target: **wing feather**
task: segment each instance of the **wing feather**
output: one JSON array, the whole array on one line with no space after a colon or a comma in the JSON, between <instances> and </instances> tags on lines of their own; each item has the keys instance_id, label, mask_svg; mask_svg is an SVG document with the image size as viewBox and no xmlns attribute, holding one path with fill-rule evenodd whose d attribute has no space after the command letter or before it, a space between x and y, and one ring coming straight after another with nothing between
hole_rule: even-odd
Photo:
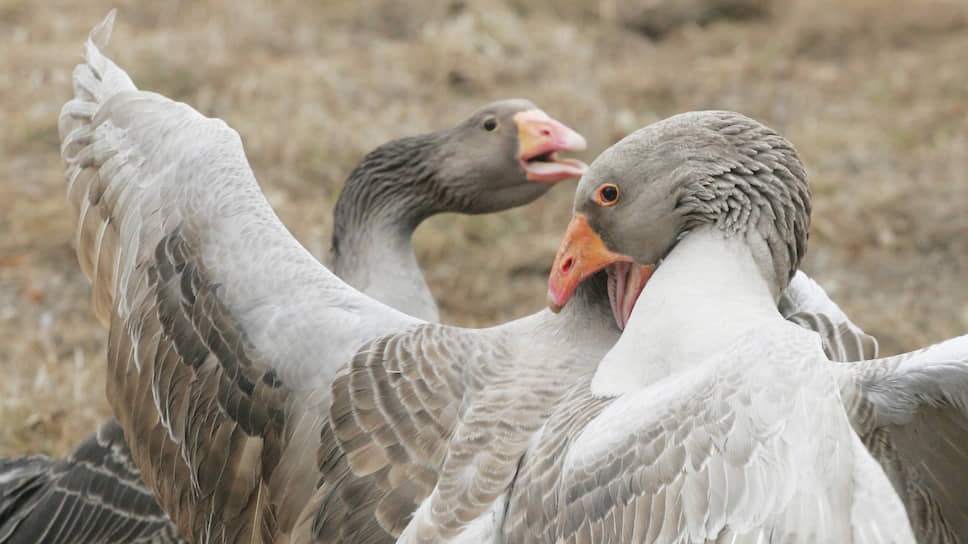
<instances>
[{"instance_id":1,"label":"wing feather","mask_svg":"<svg viewBox=\"0 0 968 544\"><path fill-rule=\"evenodd\" d=\"M174 525L142 482L118 423L112 419L102 424L64 460L55 460L42 456L0 461L0 544L45 543L50 544L83 542L89 544L126 542L183 543Z\"/></svg>"},{"instance_id":2,"label":"wing feather","mask_svg":"<svg viewBox=\"0 0 968 544\"><path fill-rule=\"evenodd\" d=\"M330 427L323 430L323 449L330 454L321 460L324 472L339 475L317 491L313 532L318 542L393 542L399 535L422 500L433 491L464 394L463 369L466 361L460 354L469 352L462 343L480 342L479 338L451 327L427 325L410 333L379 338L362 347L349 365L333 381L333 399L330 409Z\"/></svg>"},{"instance_id":3,"label":"wing feather","mask_svg":"<svg viewBox=\"0 0 968 544\"><path fill-rule=\"evenodd\" d=\"M819 350L814 343L785 344L759 357L781 354L804 364L747 364L744 369L730 360L736 353L727 353L711 368L691 371L641 392L614 398L594 397L588 381L575 385L569 397L547 423L538 443L526 456L514 484L504 530L505 540L565 543L592 542L689 542L770 539L775 526L784 534L810 539L844 534L848 527L822 521L823 515L808 517L795 515L802 504L816 502L828 513L838 508L814 497L796 498L812 475L806 460L827 459L819 444L828 441L820 438L813 444L798 443L808 426L840 422L843 437L832 431L831 439L847 439L850 435L834 392L834 382L821 370ZM840 457L827 462L831 474L848 469ZM801 393L801 388L820 392L817 397ZM763 344L760 337L740 345ZM744 358L757 357L756 353L740 353Z\"/></svg>"},{"instance_id":4,"label":"wing feather","mask_svg":"<svg viewBox=\"0 0 968 544\"><path fill-rule=\"evenodd\" d=\"M867 334L849 319L836 303L831 300L823 288L801 271L797 271L790 283L782 294L778 304L779 309L784 318L820 335L825 353L829 360L842 362L875 359L878 355L878 344L876 338Z\"/></svg>"},{"instance_id":5,"label":"wing feather","mask_svg":"<svg viewBox=\"0 0 968 544\"><path fill-rule=\"evenodd\" d=\"M963 506L968 503L968 482L965 478L965 468L968 464L968 364L968 336L961 336L915 352L839 367L841 372L841 394L853 426L871 453L880 463L901 498L919 542L953 543L968 540L968 513Z\"/></svg>"}]
</instances>

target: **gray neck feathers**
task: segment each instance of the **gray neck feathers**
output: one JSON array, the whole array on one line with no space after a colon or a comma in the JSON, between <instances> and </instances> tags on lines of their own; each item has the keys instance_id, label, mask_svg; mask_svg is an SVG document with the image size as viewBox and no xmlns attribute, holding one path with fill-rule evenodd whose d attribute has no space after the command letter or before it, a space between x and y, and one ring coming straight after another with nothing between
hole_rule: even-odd
<instances>
[{"instance_id":1,"label":"gray neck feathers","mask_svg":"<svg viewBox=\"0 0 968 544\"><path fill-rule=\"evenodd\" d=\"M412 250L411 237L417 226L427 217L450 209L454 204L439 179L439 166L446 152L441 144L448 131L434 133L392 141L371 151L350 174L334 208L334 224L331 249L331 262L334 272L345 281L369 295L405 313L433 321L437 320L437 309Z\"/></svg>"},{"instance_id":2,"label":"gray neck feathers","mask_svg":"<svg viewBox=\"0 0 968 544\"><path fill-rule=\"evenodd\" d=\"M612 313L607 290L607 274L603 271L598 271L579 284L568 303L557 317L561 319L567 319L577 326L580 334L588 333L593 336L600 336L605 335L609 341L613 342L618 339L621 332Z\"/></svg>"},{"instance_id":3,"label":"gray neck feathers","mask_svg":"<svg viewBox=\"0 0 968 544\"><path fill-rule=\"evenodd\" d=\"M715 160L695 159L691 172L700 172L685 184L687 189L679 204L686 210L686 229L712 223L728 233L748 236L754 247L765 244L766 254L759 260L767 278L775 278L778 293L789 283L799 266L807 247L811 210L810 191L805 171L792 144L769 128L749 119L734 115L719 119L722 123L713 127L726 137L725 152L718 148Z\"/></svg>"}]
</instances>

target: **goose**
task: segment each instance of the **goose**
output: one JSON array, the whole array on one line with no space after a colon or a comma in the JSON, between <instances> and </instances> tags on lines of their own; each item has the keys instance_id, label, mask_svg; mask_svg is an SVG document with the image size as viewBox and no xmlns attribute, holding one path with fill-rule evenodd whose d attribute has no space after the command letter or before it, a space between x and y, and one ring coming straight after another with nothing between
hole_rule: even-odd
<instances>
[{"instance_id":1,"label":"goose","mask_svg":"<svg viewBox=\"0 0 968 544\"><path fill-rule=\"evenodd\" d=\"M196 542L308 540L328 525L318 522L312 508L332 495L326 481L330 464L348 463L369 471L365 474L396 486L402 473L378 465L381 459L370 433L354 434L331 391L347 399L347 382L372 354L410 353L412 363L433 355L449 364L509 347L499 339L515 334L505 325L455 338L444 326L426 324L369 298L338 279L295 242L269 208L246 163L237 134L223 124L152 93L138 91L128 77L98 50L111 26L109 22L96 28L87 46L87 61L75 72L76 96L62 111L60 127L71 202L78 213L78 253L83 268L93 283L95 312L110 325L108 394L142 475L182 533ZM601 274L575 291L571 319L545 311L521 320L517 349L541 349L533 340L541 332L556 339L563 360L597 361L619 334L605 295L605 276ZM419 497L418 485L398 486L378 504L378 514L402 512ZM453 373L442 372L434 385L464 387L476 393L473 371L459 371L472 381L452 382ZM357 406L365 425L377 420L371 403ZM335 436L350 454L333 456L326 435ZM151 178L136 177L135 165L162 166ZM436 416L453 416L453 404L426 405ZM164 142L148 149L146 134L165 134ZM185 155L185 140L206 142ZM404 451L391 445L389 459L397 462ZM413 413L416 422L427 424L428 410ZM333 375L355 353L352 362L334 382ZM430 477L434 469L418 463L415 470ZM413 400L414 389L403 388L404 398ZM436 461L440 448L424 452ZM391 335L410 331L394 343Z\"/></svg>"},{"instance_id":2,"label":"goose","mask_svg":"<svg viewBox=\"0 0 968 544\"><path fill-rule=\"evenodd\" d=\"M456 127L391 141L372 150L349 175L334 209L331 264L338 277L371 297L415 317L436 322L440 314L418 267L410 240L415 228L428 216L449 211L470 214L489 213L523 205L543 195L555 183L578 176L586 166L578 160L557 158L559 151L581 151L586 145L581 135L547 115L528 100L517 99L494 102L479 109ZM141 481L118 422L112 418L99 426L65 461L39 456L4 461L0 475L0 504L10 504L9 512L0 507L0 542L113 542L178 541L176 530Z\"/></svg>"},{"instance_id":3,"label":"goose","mask_svg":"<svg viewBox=\"0 0 968 544\"><path fill-rule=\"evenodd\" d=\"M505 541L562 542L914 542L912 527L890 480L855 432L841 399L844 377L867 366L835 364L826 359L818 335L783 319L776 307L779 294L792 278L805 251L809 227L810 197L806 174L792 144L764 125L735 112L709 111L680 114L636 131L598 156L578 185L572 219L553 265L548 292L549 307L560 310L587 275L606 271L614 318L627 324L621 337L584 381L558 406L523 459L510 496L501 533Z\"/></svg>"},{"instance_id":4,"label":"goose","mask_svg":"<svg viewBox=\"0 0 968 544\"><path fill-rule=\"evenodd\" d=\"M315 542L385 542L492 541L503 514L502 502L528 444L574 381L591 376L599 359L624 321L619 314L607 315L604 298L613 291L602 288L603 274L595 272L575 289L592 288L581 292L580 312L570 309L560 324L544 313L491 329L476 331L434 325L381 338L366 344L333 382L330 418L333 446L324 446L322 467L327 476L306 514L312 515ZM798 271L779 303L792 321L823 333L823 352L840 357L876 355L876 341L859 330L810 278ZM539 341L546 336L558 342L571 336L552 329L580 321L579 331L591 326L587 316L603 319L616 323L616 328L595 333L600 340L595 349L560 354L560 346ZM525 541L528 534L518 534L511 542ZM546 323L539 331L530 326L533 322Z\"/></svg>"},{"instance_id":5,"label":"goose","mask_svg":"<svg viewBox=\"0 0 968 544\"><path fill-rule=\"evenodd\" d=\"M446 210L464 213L485 213L523 204L541 194L571 173L580 173L584 164L571 160L530 164L521 158L584 147L581 136L524 100L506 100L484 106L455 128L389 142L370 152L349 176L334 209L337 227L333 233L331 263L337 275L364 293L406 313L434 322L438 316L436 305L417 266L409 241L414 228L426 216ZM152 538L175 542L175 526L158 522L166 517L140 479L117 421L112 418L99 426L66 460L55 460L41 455L4 461L0 475L0 497L6 496L12 510L0 513L0 543L27 542L75 542L82 536L85 542L142 542ZM480 125L486 133L504 130L504 139L518 138L518 149L504 154L512 160L501 160L498 150L505 150L504 142L453 148L462 131L473 132ZM365 275L367 270L397 270L398 274ZM510 130L491 127L489 120L515 128ZM445 158L434 164L427 157L435 153ZM459 179L461 185L451 189L446 181ZM398 260L390 267L386 254ZM98 465L98 470L89 470L92 462ZM81 511L95 515L78 516Z\"/></svg>"}]
</instances>

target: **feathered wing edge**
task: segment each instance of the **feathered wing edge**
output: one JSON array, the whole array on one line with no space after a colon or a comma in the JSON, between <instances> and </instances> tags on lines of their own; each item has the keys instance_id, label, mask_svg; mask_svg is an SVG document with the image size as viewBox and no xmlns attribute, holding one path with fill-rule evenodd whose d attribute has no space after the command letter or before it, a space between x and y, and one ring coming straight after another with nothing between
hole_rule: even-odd
<instances>
[{"instance_id":1,"label":"feathered wing edge","mask_svg":"<svg viewBox=\"0 0 968 544\"><path fill-rule=\"evenodd\" d=\"M185 543L178 536L177 529L142 482L118 423L112 419L102 424L63 461L40 456L0 460L0 544L28 543L67 544L81 542L88 544L109 544L151 542L159 543Z\"/></svg>"},{"instance_id":2,"label":"feathered wing edge","mask_svg":"<svg viewBox=\"0 0 968 544\"><path fill-rule=\"evenodd\" d=\"M838 366L842 398L853 426L871 453L879 462L901 498L916 536L920 542L952 543L968 541L968 483L966 479L968 460L968 336L960 336L915 352L854 364Z\"/></svg>"}]
</instances>

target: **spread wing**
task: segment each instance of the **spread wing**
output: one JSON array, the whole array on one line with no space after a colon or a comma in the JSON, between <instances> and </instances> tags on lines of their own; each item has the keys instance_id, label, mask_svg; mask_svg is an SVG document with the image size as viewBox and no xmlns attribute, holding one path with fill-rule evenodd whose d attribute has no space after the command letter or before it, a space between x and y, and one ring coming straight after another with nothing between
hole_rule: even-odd
<instances>
[{"instance_id":1,"label":"spread wing","mask_svg":"<svg viewBox=\"0 0 968 544\"><path fill-rule=\"evenodd\" d=\"M322 436L331 454L322 460L324 473L342 475L329 479L318 495L314 533L319 542L392 542L400 535L423 500L433 493L442 475L446 480L448 464L467 460L468 450L480 451L495 425L491 420L475 417L478 397L488 395L488 387L499 387L493 370L509 358L499 334L433 325L408 333L381 338L366 345L334 381L330 428ZM472 425L478 430L475 441L469 444L462 430Z\"/></svg>"},{"instance_id":2,"label":"spread wing","mask_svg":"<svg viewBox=\"0 0 968 544\"><path fill-rule=\"evenodd\" d=\"M826 526L823 501L795 499L794 492L802 493L810 470L809 460L817 457L820 445L837 436L812 436L816 423L841 419L840 429L849 433L836 402L828 402L835 390L831 379L825 384L816 371L821 360L817 345L812 352L792 346L778 348L772 355L783 354L804 364L756 365L744 354L744 365L737 365L735 356L726 355L713 367L698 368L655 384L650 388L611 399L592 396L588 382L575 385L572 396L548 422L538 444L524 460L514 486L505 524L505 537L512 542L684 542L725 541L756 542L793 536L806 541L821 541L839 528ZM847 470L832 459L829 471ZM820 392L813 397L803 391Z\"/></svg>"},{"instance_id":3,"label":"spread wing","mask_svg":"<svg viewBox=\"0 0 968 544\"><path fill-rule=\"evenodd\" d=\"M24 543L70 544L80 542L87 544L144 543L185 543L178 536L177 529L142 482L118 423L112 419L102 424L63 461L40 456L0 461L0 544Z\"/></svg>"},{"instance_id":4,"label":"spread wing","mask_svg":"<svg viewBox=\"0 0 968 544\"><path fill-rule=\"evenodd\" d=\"M329 380L364 340L412 325L416 321L355 292L314 259L288 232L265 200L246 160L239 135L224 123L156 94L137 90L128 75L99 51L111 31L113 11L86 43L86 61L74 70L74 98L62 108L59 125L70 201L78 216L77 253L82 267L92 284L95 313L110 326L108 357L108 396L144 480L184 535L197 542L257 541L287 534L315 489L320 430L328 419Z\"/></svg>"},{"instance_id":5,"label":"spread wing","mask_svg":"<svg viewBox=\"0 0 968 544\"><path fill-rule=\"evenodd\" d=\"M968 540L968 447L968 336L961 336L916 352L854 364L839 366L842 397L852 424L871 453L881 464L904 503L918 542L956 543Z\"/></svg>"},{"instance_id":6,"label":"spread wing","mask_svg":"<svg viewBox=\"0 0 968 544\"><path fill-rule=\"evenodd\" d=\"M318 542L447 541L479 525L493 531L497 526L488 515L500 503L512 483L520 460L533 437L576 378L582 375L580 362L589 350L572 350L568 341L559 341L560 349L536 341L524 320L489 329L467 330L435 325L375 340L362 348L349 367L334 380L329 436L324 432L324 444L332 440L332 455L322 460L325 475L342 474L339 478L329 477L317 496L314 532Z\"/></svg>"},{"instance_id":7,"label":"spread wing","mask_svg":"<svg viewBox=\"0 0 968 544\"><path fill-rule=\"evenodd\" d=\"M825 354L830 360L843 362L873 359L878 356L878 344L876 339L866 333L849 319L836 303L831 300L823 288L801 271L797 271L787 288L782 294L778 306L783 317L807 329L812 330L820 334Z\"/></svg>"}]
</instances>

